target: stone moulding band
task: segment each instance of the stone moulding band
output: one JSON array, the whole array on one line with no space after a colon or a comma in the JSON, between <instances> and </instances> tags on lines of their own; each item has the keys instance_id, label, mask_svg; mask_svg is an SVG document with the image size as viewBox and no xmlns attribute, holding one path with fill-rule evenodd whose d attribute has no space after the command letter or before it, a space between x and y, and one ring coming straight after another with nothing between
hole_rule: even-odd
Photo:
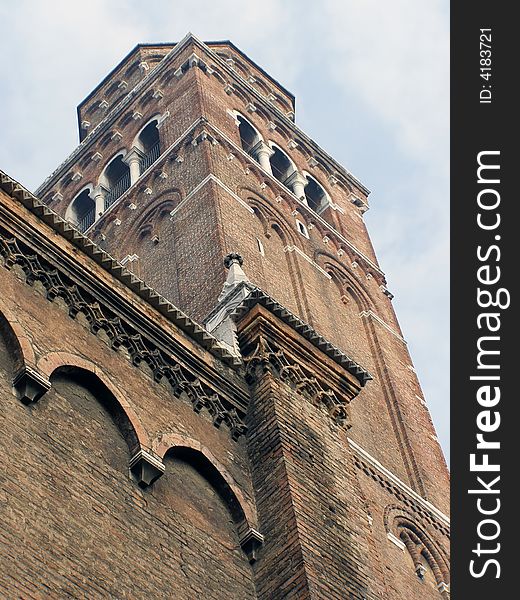
<instances>
[{"instance_id":1,"label":"stone moulding band","mask_svg":"<svg viewBox=\"0 0 520 600\"><path fill-rule=\"evenodd\" d=\"M373 319L381 325L391 333L405 344L408 345L405 339L384 321L374 313L370 310L367 311L363 311L359 313L361 317L369 317Z\"/></svg>"},{"instance_id":2,"label":"stone moulding band","mask_svg":"<svg viewBox=\"0 0 520 600\"><path fill-rule=\"evenodd\" d=\"M242 205L248 212L252 213L254 212L248 204L246 203L237 195L231 190L217 177L214 174L210 173L194 188L190 191L184 199L170 212L170 216L172 217L198 192L206 185L210 182L214 182L215 183L224 190Z\"/></svg>"},{"instance_id":3,"label":"stone moulding band","mask_svg":"<svg viewBox=\"0 0 520 600\"><path fill-rule=\"evenodd\" d=\"M294 252L300 256L315 268L326 277L330 280L332 279L331 275L323 269L314 261L310 257L295 246L289 245L284 248L284 252Z\"/></svg>"},{"instance_id":4,"label":"stone moulding band","mask_svg":"<svg viewBox=\"0 0 520 600\"><path fill-rule=\"evenodd\" d=\"M446 527L450 526L450 518L429 502L423 498L407 485L360 446L350 438L348 438L349 445L358 456L381 474L387 480L398 488L433 516L439 522Z\"/></svg>"}]
</instances>

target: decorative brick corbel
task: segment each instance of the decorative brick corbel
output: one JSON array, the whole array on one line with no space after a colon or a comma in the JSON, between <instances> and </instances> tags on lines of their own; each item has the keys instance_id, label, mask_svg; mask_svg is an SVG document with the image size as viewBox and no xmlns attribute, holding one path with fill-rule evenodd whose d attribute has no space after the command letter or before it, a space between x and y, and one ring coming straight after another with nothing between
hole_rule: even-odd
<instances>
[{"instance_id":1,"label":"decorative brick corbel","mask_svg":"<svg viewBox=\"0 0 520 600\"><path fill-rule=\"evenodd\" d=\"M151 454L145 450L139 449L132 457L129 464L130 471L140 488L144 488L148 487L164 473L165 467L160 458Z\"/></svg>"},{"instance_id":2,"label":"decorative brick corbel","mask_svg":"<svg viewBox=\"0 0 520 600\"><path fill-rule=\"evenodd\" d=\"M262 545L264 541L264 536L253 528L249 528L240 538L240 543L241 547L246 554L250 563L253 564L257 559L257 551Z\"/></svg>"},{"instance_id":3,"label":"decorative brick corbel","mask_svg":"<svg viewBox=\"0 0 520 600\"><path fill-rule=\"evenodd\" d=\"M13 380L13 387L15 388L17 396L24 405L29 405L38 401L50 388L51 384L47 377L44 376L35 370L28 366L24 366L15 376Z\"/></svg>"}]
</instances>

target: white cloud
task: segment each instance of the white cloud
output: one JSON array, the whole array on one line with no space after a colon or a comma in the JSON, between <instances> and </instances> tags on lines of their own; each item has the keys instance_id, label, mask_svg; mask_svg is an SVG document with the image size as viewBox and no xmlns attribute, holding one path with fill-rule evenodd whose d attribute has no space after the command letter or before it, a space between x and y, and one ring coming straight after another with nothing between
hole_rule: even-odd
<instances>
[{"instance_id":1,"label":"white cloud","mask_svg":"<svg viewBox=\"0 0 520 600\"><path fill-rule=\"evenodd\" d=\"M327 33L323 40L331 49L330 64L332 74L346 90L362 95L367 105L393 128L400 146L415 160L434 161L437 169L442 169L442 176L448 175L446 157L449 128L448 116L449 96L449 28L440 2L418 2L411 0L396 0L390 3L382 3L377 0L350 1L325 0L319 4L322 11L322 25Z\"/></svg>"}]
</instances>

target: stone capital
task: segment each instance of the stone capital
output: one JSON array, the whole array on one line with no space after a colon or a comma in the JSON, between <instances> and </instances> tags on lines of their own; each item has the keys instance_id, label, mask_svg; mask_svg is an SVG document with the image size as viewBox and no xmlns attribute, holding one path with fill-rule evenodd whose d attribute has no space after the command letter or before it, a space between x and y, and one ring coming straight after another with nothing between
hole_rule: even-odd
<instances>
[{"instance_id":1,"label":"stone capital","mask_svg":"<svg viewBox=\"0 0 520 600\"><path fill-rule=\"evenodd\" d=\"M288 176L284 183L288 186L301 185L303 186L307 185L308 181L306 177L299 172L300 171L295 170Z\"/></svg>"},{"instance_id":2,"label":"stone capital","mask_svg":"<svg viewBox=\"0 0 520 600\"><path fill-rule=\"evenodd\" d=\"M142 152L136 147L132 147L130 150L122 160L124 163L130 166L131 163L140 162L144 156Z\"/></svg>"},{"instance_id":3,"label":"stone capital","mask_svg":"<svg viewBox=\"0 0 520 600\"><path fill-rule=\"evenodd\" d=\"M250 153L255 156L259 156L261 154L267 155L267 157L271 157L274 153L274 150L263 140L259 140L255 145L251 147Z\"/></svg>"}]
</instances>

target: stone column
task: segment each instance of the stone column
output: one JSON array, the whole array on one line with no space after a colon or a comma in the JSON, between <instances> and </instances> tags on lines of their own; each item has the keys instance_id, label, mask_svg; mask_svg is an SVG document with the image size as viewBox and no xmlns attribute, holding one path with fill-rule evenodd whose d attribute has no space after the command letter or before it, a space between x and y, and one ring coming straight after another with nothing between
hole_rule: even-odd
<instances>
[{"instance_id":1,"label":"stone column","mask_svg":"<svg viewBox=\"0 0 520 600\"><path fill-rule=\"evenodd\" d=\"M95 219L96 221L105 210L105 195L107 190L101 185L97 185L92 191L89 195L94 200L95 204Z\"/></svg>"},{"instance_id":2,"label":"stone column","mask_svg":"<svg viewBox=\"0 0 520 600\"><path fill-rule=\"evenodd\" d=\"M133 147L122 161L129 166L130 174L130 186L134 185L140 176L140 163L143 156L142 152L138 148Z\"/></svg>"},{"instance_id":3,"label":"stone column","mask_svg":"<svg viewBox=\"0 0 520 600\"><path fill-rule=\"evenodd\" d=\"M251 148L251 153L258 161L261 167L270 174L272 175L272 170L269 158L274 154L274 149L273 151L264 140L260 140Z\"/></svg>"},{"instance_id":4,"label":"stone column","mask_svg":"<svg viewBox=\"0 0 520 600\"><path fill-rule=\"evenodd\" d=\"M294 194L300 199L305 199L305 193L304 189L308 182L306 178L298 171L294 171L284 182L287 186L292 188Z\"/></svg>"}]
</instances>

